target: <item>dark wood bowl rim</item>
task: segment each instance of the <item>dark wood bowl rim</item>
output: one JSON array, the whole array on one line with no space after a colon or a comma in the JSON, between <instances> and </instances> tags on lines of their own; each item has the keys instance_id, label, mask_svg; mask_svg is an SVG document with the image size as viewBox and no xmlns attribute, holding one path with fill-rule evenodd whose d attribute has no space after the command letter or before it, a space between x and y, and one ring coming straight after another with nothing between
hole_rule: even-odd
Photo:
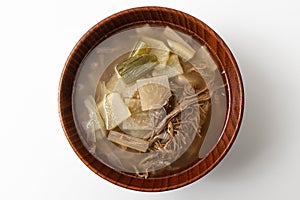
<instances>
[{"instance_id":1,"label":"dark wood bowl rim","mask_svg":"<svg viewBox=\"0 0 300 200\"><path fill-rule=\"evenodd\" d=\"M69 56L65 64L60 81L58 99L61 124L65 134L72 148L85 165L101 177L119 186L140 191L162 191L169 190L181 187L193 182L204 176L214 168L224 157L233 143L236 137L240 127L243 115L244 105L244 93L241 75L234 57L232 53L221 37L208 26L200 20L180 11L168 8L152 6L127 9L117 13L101 21L94 26L86 33L82 37L75 46ZM206 44L215 55L220 58L221 68L225 71L228 88L228 110L226 120L221 137L216 145L205 158L189 168L179 173L173 175L160 178L154 178L144 179L135 177L116 171L101 163L86 150L78 135L75 125L72 108L72 92L74 80L81 61L83 60L94 47L106 38L119 31L130 27L133 25L146 24L144 23L167 25L187 33L199 40L211 41ZM138 19L130 23L128 19L124 25L121 19L130 18L131 15ZM114 28L109 27L112 23ZM169 15L173 18L169 20ZM176 23L172 21L174 17ZM191 31L192 27L195 30ZM102 31L106 32L103 35Z\"/></svg>"}]
</instances>

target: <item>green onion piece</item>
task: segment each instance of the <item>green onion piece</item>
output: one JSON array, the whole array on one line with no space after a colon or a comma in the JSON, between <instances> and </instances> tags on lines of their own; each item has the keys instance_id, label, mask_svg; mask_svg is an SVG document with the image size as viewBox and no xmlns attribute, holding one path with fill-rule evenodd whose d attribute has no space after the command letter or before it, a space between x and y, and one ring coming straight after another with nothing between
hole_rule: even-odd
<instances>
[{"instance_id":1,"label":"green onion piece","mask_svg":"<svg viewBox=\"0 0 300 200\"><path fill-rule=\"evenodd\" d=\"M129 57L133 57L137 55L141 55L149 53L148 45L144 42L140 40L135 44L135 45Z\"/></svg>"},{"instance_id":2,"label":"green onion piece","mask_svg":"<svg viewBox=\"0 0 300 200\"><path fill-rule=\"evenodd\" d=\"M126 84L128 84L134 82L138 79L146 74L152 70L158 63L157 57L154 55L148 54L145 54L141 55L137 55L133 57L131 57L127 59L123 62L117 65L116 68L117 73L121 76Z\"/></svg>"}]
</instances>

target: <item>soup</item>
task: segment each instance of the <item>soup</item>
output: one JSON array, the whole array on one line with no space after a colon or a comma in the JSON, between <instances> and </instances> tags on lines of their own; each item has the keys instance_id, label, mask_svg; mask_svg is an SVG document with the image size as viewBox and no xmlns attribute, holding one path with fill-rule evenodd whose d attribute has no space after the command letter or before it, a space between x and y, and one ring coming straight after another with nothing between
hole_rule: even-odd
<instances>
[{"instance_id":1,"label":"soup","mask_svg":"<svg viewBox=\"0 0 300 200\"><path fill-rule=\"evenodd\" d=\"M74 84L73 103L73 110L75 114L75 123L81 139L85 146L93 156L106 165L121 172L144 178L167 176L188 168L206 156L217 142L224 124L227 106L226 91L217 63L213 58L205 44L200 44L189 36L167 27L145 25L117 33L106 39L92 50L81 65Z\"/></svg>"}]
</instances>

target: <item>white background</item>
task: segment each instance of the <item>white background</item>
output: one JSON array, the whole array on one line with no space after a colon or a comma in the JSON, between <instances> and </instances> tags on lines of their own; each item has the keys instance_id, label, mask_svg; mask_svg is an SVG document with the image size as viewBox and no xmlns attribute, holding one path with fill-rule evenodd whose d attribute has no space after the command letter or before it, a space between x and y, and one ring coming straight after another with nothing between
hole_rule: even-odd
<instances>
[{"instance_id":1,"label":"white background","mask_svg":"<svg viewBox=\"0 0 300 200\"><path fill-rule=\"evenodd\" d=\"M28 1L8 1L0 3L0 89L1 93L0 104L0 199L26 199L30 200L45 199L113 199L154 200L173 199L300 199L299 187L300 183L300 143L299 120L300 108L299 104L300 94L300 50L300 7L298 2L290 0L280 1L273 0L231 1L154 0L62 1ZM234 53L243 76L246 98L244 120L236 142L224 160L208 175L192 184L181 189L160 193L142 193L121 188L101 179L86 167L73 152L65 137L60 124L57 100L60 75L68 55L81 36L96 23L114 13L128 8L147 5L156 5L169 7L181 10L202 20L215 30L225 41Z\"/></svg>"}]
</instances>

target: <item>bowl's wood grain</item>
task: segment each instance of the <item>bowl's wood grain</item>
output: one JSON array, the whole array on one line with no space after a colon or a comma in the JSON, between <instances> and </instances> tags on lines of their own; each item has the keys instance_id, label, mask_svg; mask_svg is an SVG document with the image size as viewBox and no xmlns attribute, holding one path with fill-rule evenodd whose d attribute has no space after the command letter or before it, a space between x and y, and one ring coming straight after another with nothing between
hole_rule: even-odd
<instances>
[{"instance_id":1,"label":"bowl's wood grain","mask_svg":"<svg viewBox=\"0 0 300 200\"><path fill-rule=\"evenodd\" d=\"M199 20L185 13L172 9L160 7L141 7L123 11L113 15L103 20L90 29L80 40L75 46L67 60L62 73L59 89L59 110L61 122L67 139L78 156L89 168L101 177L113 183L123 187L141 191L161 191L173 189L186 185L202 177L215 167L221 160L229 150L237 135L242 119L244 104L243 86L240 73L236 62L230 50L220 37L209 27ZM72 109L72 91L76 73L81 62L89 52L94 47L106 38L117 32L136 25L141 25L146 23L157 25L167 25L174 29L184 32L190 35L199 42L206 44L217 59L220 65L218 70L225 71L224 80L227 83L228 107L227 117L221 138L213 150L203 160L186 170L168 177L143 179L118 172L106 166L93 157L86 149L80 139L76 130L74 120Z\"/></svg>"}]
</instances>

